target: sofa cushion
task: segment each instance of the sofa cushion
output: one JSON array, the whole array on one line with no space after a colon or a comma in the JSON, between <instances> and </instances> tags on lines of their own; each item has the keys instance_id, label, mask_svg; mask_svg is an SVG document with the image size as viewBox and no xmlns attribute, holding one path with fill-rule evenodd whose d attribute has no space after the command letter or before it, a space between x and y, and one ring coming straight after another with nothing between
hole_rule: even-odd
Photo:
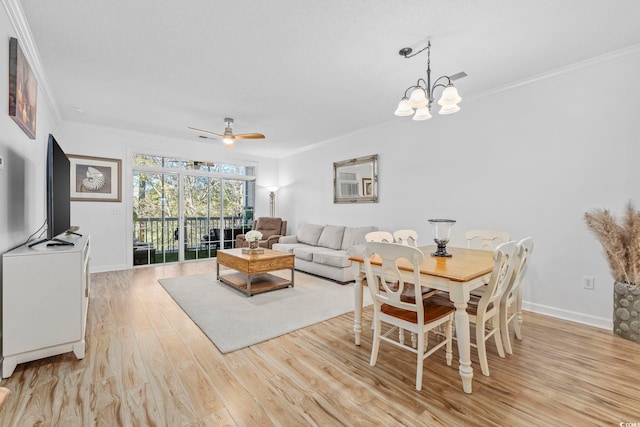
<instances>
[{"instance_id":1,"label":"sofa cushion","mask_svg":"<svg viewBox=\"0 0 640 427\"><path fill-rule=\"evenodd\" d=\"M341 249L346 250L350 247L365 243L365 235L372 231L376 231L379 229L374 226L368 226L364 227L347 227L344 232Z\"/></svg>"},{"instance_id":2,"label":"sofa cushion","mask_svg":"<svg viewBox=\"0 0 640 427\"><path fill-rule=\"evenodd\" d=\"M293 253L297 259L301 259L307 261L313 261L315 253L319 252L332 251L332 250L325 248L317 246L302 245L293 249Z\"/></svg>"},{"instance_id":3,"label":"sofa cushion","mask_svg":"<svg viewBox=\"0 0 640 427\"><path fill-rule=\"evenodd\" d=\"M341 249L345 226L326 225L322 231L317 244L322 247L338 250Z\"/></svg>"},{"instance_id":4,"label":"sofa cushion","mask_svg":"<svg viewBox=\"0 0 640 427\"><path fill-rule=\"evenodd\" d=\"M302 224L298 230L297 237L298 242L303 243L314 246L318 245L318 241L324 227L325 226L313 224Z\"/></svg>"},{"instance_id":5,"label":"sofa cushion","mask_svg":"<svg viewBox=\"0 0 640 427\"><path fill-rule=\"evenodd\" d=\"M272 246L272 250L292 254L294 250L295 249L299 247L304 247L308 246L303 244L297 243L274 243Z\"/></svg>"},{"instance_id":6,"label":"sofa cushion","mask_svg":"<svg viewBox=\"0 0 640 427\"><path fill-rule=\"evenodd\" d=\"M349 261L345 250L339 250L337 251L329 251L315 252L313 255L313 262L320 264L343 268L351 266L351 261Z\"/></svg>"}]
</instances>

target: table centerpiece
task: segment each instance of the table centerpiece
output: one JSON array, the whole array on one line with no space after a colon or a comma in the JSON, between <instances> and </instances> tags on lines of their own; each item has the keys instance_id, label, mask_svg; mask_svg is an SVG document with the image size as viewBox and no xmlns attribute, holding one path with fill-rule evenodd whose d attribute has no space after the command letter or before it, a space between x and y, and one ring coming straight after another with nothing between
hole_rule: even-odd
<instances>
[{"instance_id":1,"label":"table centerpiece","mask_svg":"<svg viewBox=\"0 0 640 427\"><path fill-rule=\"evenodd\" d=\"M250 230L252 231L247 232L244 239L248 242L249 246L248 248L242 248L242 253L249 254L255 254L264 253L264 249L259 247L259 241L262 239L263 235L260 231L254 230Z\"/></svg>"}]
</instances>

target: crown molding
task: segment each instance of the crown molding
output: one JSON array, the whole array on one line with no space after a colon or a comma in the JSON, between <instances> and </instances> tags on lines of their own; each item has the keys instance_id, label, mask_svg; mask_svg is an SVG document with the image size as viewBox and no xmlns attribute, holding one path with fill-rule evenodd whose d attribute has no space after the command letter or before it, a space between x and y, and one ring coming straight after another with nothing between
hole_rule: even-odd
<instances>
[{"instance_id":1,"label":"crown molding","mask_svg":"<svg viewBox=\"0 0 640 427\"><path fill-rule=\"evenodd\" d=\"M6 11L10 21L15 29L20 48L30 65L38 82L38 90L44 94L45 100L54 118L57 122L61 122L61 116L59 108L54 97L43 66L28 23L25 16L19 0L1 0Z\"/></svg>"},{"instance_id":2,"label":"crown molding","mask_svg":"<svg viewBox=\"0 0 640 427\"><path fill-rule=\"evenodd\" d=\"M591 58L538 74L530 76L520 80L491 89L472 95L466 97L466 101L474 100L495 95L546 80L572 73L581 70L603 64L634 57L640 55L640 44L636 44L624 48L613 51Z\"/></svg>"}]
</instances>

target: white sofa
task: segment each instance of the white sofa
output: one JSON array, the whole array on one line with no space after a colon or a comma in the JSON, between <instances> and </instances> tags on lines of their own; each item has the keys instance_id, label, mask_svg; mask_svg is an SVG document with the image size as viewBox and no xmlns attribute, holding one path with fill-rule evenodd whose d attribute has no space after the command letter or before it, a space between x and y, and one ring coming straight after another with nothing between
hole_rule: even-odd
<instances>
[{"instance_id":1,"label":"white sofa","mask_svg":"<svg viewBox=\"0 0 640 427\"><path fill-rule=\"evenodd\" d=\"M321 276L343 283L353 281L354 277L347 252L348 249L365 243L365 235L369 232L378 230L376 226L350 227L331 225L303 224L299 227L296 235L281 236L278 243L274 243L272 247L273 250L295 254L295 269L305 272Z\"/></svg>"}]
</instances>

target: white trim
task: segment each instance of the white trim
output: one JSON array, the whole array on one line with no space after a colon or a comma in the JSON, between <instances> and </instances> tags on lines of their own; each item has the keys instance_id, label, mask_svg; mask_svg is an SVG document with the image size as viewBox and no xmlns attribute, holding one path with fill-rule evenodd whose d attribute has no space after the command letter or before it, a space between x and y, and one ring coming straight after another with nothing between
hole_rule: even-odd
<instances>
[{"instance_id":1,"label":"white trim","mask_svg":"<svg viewBox=\"0 0 640 427\"><path fill-rule=\"evenodd\" d=\"M57 122L61 122L61 114L45 72L34 40L19 0L2 0L3 5L12 24L16 32L20 47L23 53L30 65L38 82L38 91L43 93L46 102L54 118Z\"/></svg>"},{"instance_id":2,"label":"white trim","mask_svg":"<svg viewBox=\"0 0 640 427\"><path fill-rule=\"evenodd\" d=\"M100 267L94 268L92 265L91 270L91 274L98 273L115 271L126 270L131 270L133 266L123 264L121 265L102 266ZM132 257L132 252L131 255Z\"/></svg>"},{"instance_id":3,"label":"white trim","mask_svg":"<svg viewBox=\"0 0 640 427\"><path fill-rule=\"evenodd\" d=\"M565 320L571 321L612 331L613 329L613 323L612 319L599 317L573 311L566 310L534 303L524 301L523 304L523 309L529 311Z\"/></svg>"},{"instance_id":4,"label":"white trim","mask_svg":"<svg viewBox=\"0 0 640 427\"><path fill-rule=\"evenodd\" d=\"M318 142L313 144L308 145L292 150L281 155L276 158L280 159L305 152L339 141L342 139L350 137L383 127L398 123L393 117L390 117L389 120L355 130L341 135Z\"/></svg>"},{"instance_id":5,"label":"white trim","mask_svg":"<svg viewBox=\"0 0 640 427\"><path fill-rule=\"evenodd\" d=\"M609 62L629 58L640 54L640 44L636 44L631 46L610 52L545 72L527 77L523 79L494 88L466 97L468 101L495 95L545 80L571 73L583 69L592 67Z\"/></svg>"}]
</instances>

